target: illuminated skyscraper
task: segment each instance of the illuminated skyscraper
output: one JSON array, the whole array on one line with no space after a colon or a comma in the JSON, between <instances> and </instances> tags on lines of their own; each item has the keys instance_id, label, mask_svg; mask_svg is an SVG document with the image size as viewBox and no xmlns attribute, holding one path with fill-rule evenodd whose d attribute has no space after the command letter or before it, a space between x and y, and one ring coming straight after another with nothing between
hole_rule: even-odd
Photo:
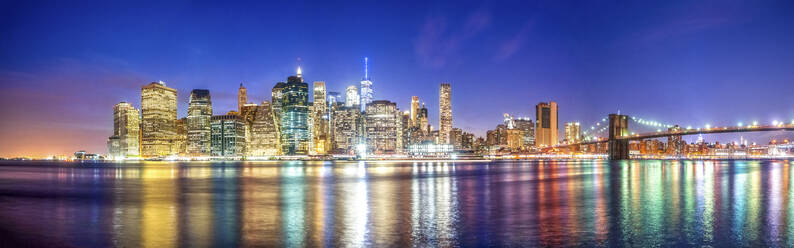
<instances>
[{"instance_id":1,"label":"illuminated skyscraper","mask_svg":"<svg viewBox=\"0 0 794 248\"><path fill-rule=\"evenodd\" d=\"M558 144L558 123L557 119L558 109L556 102L551 101L548 103L542 102L536 105L536 129L535 142L537 146L552 146Z\"/></svg>"},{"instance_id":2,"label":"illuminated skyscraper","mask_svg":"<svg viewBox=\"0 0 794 248\"><path fill-rule=\"evenodd\" d=\"M286 86L285 82L279 82L272 88L271 95L272 99L271 100L272 104L271 104L275 119L277 127L280 129L281 122L282 108L283 95L283 91Z\"/></svg>"},{"instance_id":3,"label":"illuminated skyscraper","mask_svg":"<svg viewBox=\"0 0 794 248\"><path fill-rule=\"evenodd\" d=\"M419 126L419 123L417 117L419 113L420 104L418 96L412 96L411 100L410 117L410 121L412 126Z\"/></svg>"},{"instance_id":4,"label":"illuminated skyscraper","mask_svg":"<svg viewBox=\"0 0 794 248\"><path fill-rule=\"evenodd\" d=\"M330 126L328 112L328 107L326 101L326 91L325 82L319 81L315 81L313 89L313 104L311 117L312 131L311 129L312 139L312 149L311 153L316 154L324 154L331 148L329 133Z\"/></svg>"},{"instance_id":5,"label":"illuminated skyscraper","mask_svg":"<svg viewBox=\"0 0 794 248\"><path fill-rule=\"evenodd\" d=\"M402 129L401 125L402 121L401 114L397 108L396 103L383 100L377 100L368 105L365 111L365 129L366 143L370 151L376 154L383 153L392 153L401 151L402 147Z\"/></svg>"},{"instance_id":6,"label":"illuminated skyscraper","mask_svg":"<svg viewBox=\"0 0 794 248\"><path fill-rule=\"evenodd\" d=\"M211 128L210 123L212 115L212 105L209 90L203 89L195 89L191 91L189 103L187 121L187 153L191 156L206 156L210 155L211 148L210 145L210 136Z\"/></svg>"},{"instance_id":7,"label":"illuminated skyscraper","mask_svg":"<svg viewBox=\"0 0 794 248\"><path fill-rule=\"evenodd\" d=\"M172 144L173 154L181 156L187 155L187 133L188 135L187 126L187 118L181 118L176 120L175 125L176 134L172 140Z\"/></svg>"},{"instance_id":8,"label":"illuminated skyscraper","mask_svg":"<svg viewBox=\"0 0 794 248\"><path fill-rule=\"evenodd\" d=\"M451 144L450 136L450 132L452 129L452 119L451 96L451 85L448 83L442 83L440 87L439 100L439 143L444 144Z\"/></svg>"},{"instance_id":9,"label":"illuminated skyscraper","mask_svg":"<svg viewBox=\"0 0 794 248\"><path fill-rule=\"evenodd\" d=\"M368 74L368 58L365 57L365 75L361 82L361 86L360 88L361 92L360 97L361 98L360 103L361 111L366 111L366 105L373 101L373 95L372 82Z\"/></svg>"},{"instance_id":10,"label":"illuminated skyscraper","mask_svg":"<svg viewBox=\"0 0 794 248\"><path fill-rule=\"evenodd\" d=\"M346 87L346 90L345 107L350 107L357 106L360 104L360 100L357 87L353 85Z\"/></svg>"},{"instance_id":11,"label":"illuminated skyscraper","mask_svg":"<svg viewBox=\"0 0 794 248\"><path fill-rule=\"evenodd\" d=\"M176 154L174 149L172 149L172 143L176 133L177 105L177 90L167 87L164 82L160 81L151 83L142 87L142 93L141 110L142 114L141 123L141 146L142 156L147 158L152 157L161 157Z\"/></svg>"},{"instance_id":12,"label":"illuminated skyscraper","mask_svg":"<svg viewBox=\"0 0 794 248\"><path fill-rule=\"evenodd\" d=\"M565 125L565 140L567 144L569 144L578 143L581 139L581 134L580 123L578 122L566 122Z\"/></svg>"},{"instance_id":13,"label":"illuminated skyscraper","mask_svg":"<svg viewBox=\"0 0 794 248\"><path fill-rule=\"evenodd\" d=\"M336 153L345 154L349 154L354 150L355 146L359 140L359 133L361 122L360 123L361 115L361 110L356 106L351 107L342 107L334 111L332 117L333 145L333 149Z\"/></svg>"},{"instance_id":14,"label":"illuminated skyscraper","mask_svg":"<svg viewBox=\"0 0 794 248\"><path fill-rule=\"evenodd\" d=\"M327 92L327 98L326 96L327 102L327 104L329 108L335 104L341 102L343 103L343 99L340 94L339 92Z\"/></svg>"},{"instance_id":15,"label":"illuminated skyscraper","mask_svg":"<svg viewBox=\"0 0 794 248\"><path fill-rule=\"evenodd\" d=\"M524 134L523 139L523 147L527 148L534 146L535 140L535 127L533 121L528 117L519 117L514 120L515 128L522 130Z\"/></svg>"},{"instance_id":16,"label":"illuminated skyscraper","mask_svg":"<svg viewBox=\"0 0 794 248\"><path fill-rule=\"evenodd\" d=\"M259 105L247 104L245 108L252 108L252 113L248 113L248 116L251 116L247 123L249 127L247 136L248 138L248 145L247 154L250 156L268 156L279 155L280 145L279 134L275 120L275 117L270 102L264 101Z\"/></svg>"},{"instance_id":17,"label":"illuminated skyscraper","mask_svg":"<svg viewBox=\"0 0 794 248\"><path fill-rule=\"evenodd\" d=\"M282 113L280 129L281 133L281 139L282 153L286 155L307 155L309 150L310 136L308 119L309 117L308 84L304 82L301 73L299 66L297 76L292 76L288 77L287 82L283 90L282 105Z\"/></svg>"},{"instance_id":18,"label":"illuminated skyscraper","mask_svg":"<svg viewBox=\"0 0 794 248\"><path fill-rule=\"evenodd\" d=\"M424 135L428 135L430 133L430 129L428 115L428 111L423 102L422 104L419 113L418 120L419 118L419 127L422 132Z\"/></svg>"},{"instance_id":19,"label":"illuminated skyscraper","mask_svg":"<svg viewBox=\"0 0 794 248\"><path fill-rule=\"evenodd\" d=\"M139 155L139 141L140 115L139 111L130 104L126 102L120 102L114 106L114 113L113 134L109 140L109 155L115 158L138 157Z\"/></svg>"},{"instance_id":20,"label":"illuminated skyscraper","mask_svg":"<svg viewBox=\"0 0 794 248\"><path fill-rule=\"evenodd\" d=\"M213 116L211 119L211 155L218 157L235 157L244 156L246 147L247 147L245 133L246 135L246 126L245 122L238 112L232 111L224 115Z\"/></svg>"},{"instance_id":21,"label":"illuminated skyscraper","mask_svg":"<svg viewBox=\"0 0 794 248\"><path fill-rule=\"evenodd\" d=\"M238 90L238 112L242 112L242 108L247 102L247 90L243 85L241 82L239 89Z\"/></svg>"}]
</instances>

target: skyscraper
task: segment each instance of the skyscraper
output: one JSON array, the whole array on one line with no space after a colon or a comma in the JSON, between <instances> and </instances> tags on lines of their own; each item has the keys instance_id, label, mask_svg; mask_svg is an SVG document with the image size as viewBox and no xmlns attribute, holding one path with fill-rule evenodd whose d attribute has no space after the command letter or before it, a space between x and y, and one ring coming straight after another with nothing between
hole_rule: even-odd
<instances>
[{"instance_id":1,"label":"skyscraper","mask_svg":"<svg viewBox=\"0 0 794 248\"><path fill-rule=\"evenodd\" d=\"M581 139L581 134L580 123L578 122L566 122L565 125L565 140L567 144L569 144L578 143Z\"/></svg>"},{"instance_id":2,"label":"skyscraper","mask_svg":"<svg viewBox=\"0 0 794 248\"><path fill-rule=\"evenodd\" d=\"M254 105L253 117L249 122L248 144L247 154L250 156L268 156L279 155L280 146L279 145L279 134L275 120L275 117L270 102L264 101L259 105Z\"/></svg>"},{"instance_id":3,"label":"skyscraper","mask_svg":"<svg viewBox=\"0 0 794 248\"><path fill-rule=\"evenodd\" d=\"M300 67L298 67L297 76L292 76L288 77L287 82L283 90L282 105L282 113L280 129L281 133L281 139L282 153L286 155L307 155L309 148L310 138L308 122L309 115L308 94L308 84L304 82L301 73Z\"/></svg>"},{"instance_id":4,"label":"skyscraper","mask_svg":"<svg viewBox=\"0 0 794 248\"><path fill-rule=\"evenodd\" d=\"M535 142L535 127L533 121L528 117L519 117L514 120L515 125L516 129L520 129L524 132L523 141L523 147L528 148L534 146Z\"/></svg>"},{"instance_id":5,"label":"skyscraper","mask_svg":"<svg viewBox=\"0 0 794 248\"><path fill-rule=\"evenodd\" d=\"M402 121L401 114L397 108L396 103L384 100L377 100L368 105L365 111L365 129L366 143L369 149L376 154L383 153L392 153L401 151L402 147L402 129L401 125Z\"/></svg>"},{"instance_id":6,"label":"skyscraper","mask_svg":"<svg viewBox=\"0 0 794 248\"><path fill-rule=\"evenodd\" d=\"M359 133L361 122L360 123L361 111L356 105L352 107L342 107L334 111L332 119L333 141L333 150L338 153L349 154L352 152L359 139Z\"/></svg>"},{"instance_id":7,"label":"skyscraper","mask_svg":"<svg viewBox=\"0 0 794 248\"><path fill-rule=\"evenodd\" d=\"M419 113L420 104L418 96L412 96L411 100L410 117L410 121L412 126L419 126L418 120L417 117Z\"/></svg>"},{"instance_id":8,"label":"skyscraper","mask_svg":"<svg viewBox=\"0 0 794 248\"><path fill-rule=\"evenodd\" d=\"M114 113L113 134L110 138L109 143L109 153L111 157L118 158L135 157L139 156L139 139L140 117L139 111L130 104L126 102L120 102L114 106Z\"/></svg>"},{"instance_id":9,"label":"skyscraper","mask_svg":"<svg viewBox=\"0 0 794 248\"><path fill-rule=\"evenodd\" d=\"M353 85L351 85L346 88L345 108L346 107L350 107L357 106L360 104L360 100L357 87Z\"/></svg>"},{"instance_id":10,"label":"skyscraper","mask_svg":"<svg viewBox=\"0 0 794 248\"><path fill-rule=\"evenodd\" d=\"M211 147L210 148L211 140L210 134L211 130L212 106L209 90L203 89L195 89L191 91L189 103L187 121L187 153L191 156L206 156L210 155Z\"/></svg>"},{"instance_id":11,"label":"skyscraper","mask_svg":"<svg viewBox=\"0 0 794 248\"><path fill-rule=\"evenodd\" d=\"M326 91L325 82L321 81L315 81L313 89L313 104L311 118L312 128L311 126L312 142L312 153L317 154L325 154L330 148L329 125L328 107L326 101Z\"/></svg>"},{"instance_id":12,"label":"skyscraper","mask_svg":"<svg viewBox=\"0 0 794 248\"><path fill-rule=\"evenodd\" d=\"M235 157L244 156L246 147L247 147L245 134L246 130L245 123L242 117L233 110L225 115L212 116L211 121L211 155L218 157Z\"/></svg>"},{"instance_id":13,"label":"skyscraper","mask_svg":"<svg viewBox=\"0 0 794 248\"><path fill-rule=\"evenodd\" d=\"M360 99L361 97L360 103L361 111L365 111L366 107L366 105L372 102L373 100L373 95L372 82L369 76L368 75L368 58L365 57L365 75L361 82L361 86L360 88L361 92Z\"/></svg>"},{"instance_id":14,"label":"skyscraper","mask_svg":"<svg viewBox=\"0 0 794 248\"><path fill-rule=\"evenodd\" d=\"M452 129L452 119L451 96L451 85L448 83L442 83L440 87L439 100L439 143L446 144L451 144L450 136L450 132Z\"/></svg>"},{"instance_id":15,"label":"skyscraper","mask_svg":"<svg viewBox=\"0 0 794 248\"><path fill-rule=\"evenodd\" d=\"M428 115L428 111L423 102L422 104L419 113L418 120L419 118L419 127L420 129L424 135L428 135L430 133L430 129Z\"/></svg>"},{"instance_id":16,"label":"skyscraper","mask_svg":"<svg viewBox=\"0 0 794 248\"><path fill-rule=\"evenodd\" d=\"M275 119L277 127L280 129L281 122L282 108L283 95L283 91L286 86L285 82L279 82L272 88L271 95L271 100L272 104L271 104Z\"/></svg>"},{"instance_id":17,"label":"skyscraper","mask_svg":"<svg viewBox=\"0 0 794 248\"><path fill-rule=\"evenodd\" d=\"M176 155L183 156L187 155L187 119L184 117L176 120L175 125L176 134L172 140L172 154Z\"/></svg>"},{"instance_id":18,"label":"skyscraper","mask_svg":"<svg viewBox=\"0 0 794 248\"><path fill-rule=\"evenodd\" d=\"M238 90L238 112L242 112L242 108L247 102L247 90L243 85L241 82L239 89Z\"/></svg>"},{"instance_id":19,"label":"skyscraper","mask_svg":"<svg viewBox=\"0 0 794 248\"><path fill-rule=\"evenodd\" d=\"M552 146L558 144L558 107L556 102L551 101L547 103L543 102L536 105L536 127L535 144L538 146Z\"/></svg>"},{"instance_id":20,"label":"skyscraper","mask_svg":"<svg viewBox=\"0 0 794 248\"><path fill-rule=\"evenodd\" d=\"M160 81L151 83L142 87L142 93L141 110L142 114L141 123L141 146L142 156L148 158L166 156L175 154L172 148L172 141L176 133L177 105L177 90L167 87L164 82Z\"/></svg>"}]
</instances>

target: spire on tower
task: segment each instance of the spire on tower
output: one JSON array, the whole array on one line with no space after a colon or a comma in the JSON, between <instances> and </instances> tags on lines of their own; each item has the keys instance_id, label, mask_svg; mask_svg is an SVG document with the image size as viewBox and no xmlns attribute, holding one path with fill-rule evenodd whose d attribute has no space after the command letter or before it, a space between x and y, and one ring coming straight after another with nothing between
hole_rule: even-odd
<instances>
[{"instance_id":1,"label":"spire on tower","mask_svg":"<svg viewBox=\"0 0 794 248\"><path fill-rule=\"evenodd\" d=\"M302 72L300 66L298 66L297 71L297 77L302 77Z\"/></svg>"},{"instance_id":2,"label":"spire on tower","mask_svg":"<svg viewBox=\"0 0 794 248\"><path fill-rule=\"evenodd\" d=\"M369 79L368 74L368 57L365 57L365 75L364 79L367 80Z\"/></svg>"}]
</instances>

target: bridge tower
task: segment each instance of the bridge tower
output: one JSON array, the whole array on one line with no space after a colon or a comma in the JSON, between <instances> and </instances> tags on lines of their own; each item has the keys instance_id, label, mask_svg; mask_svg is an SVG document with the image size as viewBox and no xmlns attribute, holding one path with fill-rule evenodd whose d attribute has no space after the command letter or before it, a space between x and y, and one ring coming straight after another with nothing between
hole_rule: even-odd
<instances>
[{"instance_id":1,"label":"bridge tower","mask_svg":"<svg viewBox=\"0 0 794 248\"><path fill-rule=\"evenodd\" d=\"M609 160L622 160L629 159L629 139L617 139L620 137L629 135L628 126L628 116L624 115L614 114L609 114L609 126L608 149Z\"/></svg>"}]
</instances>

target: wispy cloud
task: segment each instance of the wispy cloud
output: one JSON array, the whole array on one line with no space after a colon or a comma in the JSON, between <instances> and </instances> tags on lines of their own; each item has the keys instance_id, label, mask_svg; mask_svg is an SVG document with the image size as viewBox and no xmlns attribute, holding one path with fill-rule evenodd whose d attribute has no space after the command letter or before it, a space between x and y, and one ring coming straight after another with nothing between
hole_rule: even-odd
<instances>
[{"instance_id":1,"label":"wispy cloud","mask_svg":"<svg viewBox=\"0 0 794 248\"><path fill-rule=\"evenodd\" d=\"M501 43L496 52L494 58L495 61L502 61L507 59L513 56L517 52L524 46L533 27L535 23L535 20L530 20L525 23L517 33L511 38Z\"/></svg>"},{"instance_id":2,"label":"wispy cloud","mask_svg":"<svg viewBox=\"0 0 794 248\"><path fill-rule=\"evenodd\" d=\"M414 45L414 51L419 61L422 65L434 68L440 68L445 66L456 57L459 51L464 47L466 42L474 37L489 27L491 23L491 13L484 9L480 9L469 15L467 19L460 25L450 25L445 16L438 16L428 17L424 23Z\"/></svg>"}]
</instances>

